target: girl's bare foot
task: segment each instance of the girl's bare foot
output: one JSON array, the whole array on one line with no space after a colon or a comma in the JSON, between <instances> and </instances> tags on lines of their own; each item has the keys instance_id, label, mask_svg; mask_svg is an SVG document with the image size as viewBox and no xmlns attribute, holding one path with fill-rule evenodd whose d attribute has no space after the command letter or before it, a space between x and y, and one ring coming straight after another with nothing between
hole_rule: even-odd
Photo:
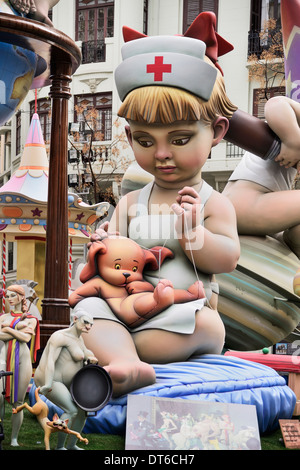
<instances>
[{"instance_id":1,"label":"girl's bare foot","mask_svg":"<svg viewBox=\"0 0 300 470\"><path fill-rule=\"evenodd\" d=\"M104 367L109 374L111 378L113 386L113 396L116 397L125 394L142 387L155 383L156 377L155 372L152 366L141 361L124 361L120 360L111 363L107 366Z\"/></svg>"}]
</instances>

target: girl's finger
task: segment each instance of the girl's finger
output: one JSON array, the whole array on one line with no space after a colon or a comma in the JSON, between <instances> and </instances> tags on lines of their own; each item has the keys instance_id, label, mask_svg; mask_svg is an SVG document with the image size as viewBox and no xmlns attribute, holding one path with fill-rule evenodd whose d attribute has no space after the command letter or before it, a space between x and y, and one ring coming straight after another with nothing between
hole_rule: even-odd
<instances>
[{"instance_id":1,"label":"girl's finger","mask_svg":"<svg viewBox=\"0 0 300 470\"><path fill-rule=\"evenodd\" d=\"M186 203L195 204L200 204L200 198L195 198L191 196L185 195L181 197L181 203L186 202Z\"/></svg>"},{"instance_id":2,"label":"girl's finger","mask_svg":"<svg viewBox=\"0 0 300 470\"><path fill-rule=\"evenodd\" d=\"M178 204L173 203L171 207L174 212L177 216L181 216L184 212L184 209Z\"/></svg>"},{"instance_id":3,"label":"girl's finger","mask_svg":"<svg viewBox=\"0 0 300 470\"><path fill-rule=\"evenodd\" d=\"M178 191L178 195L179 193L181 196L185 194L190 195L194 197L199 197L199 195L197 191L193 188L188 186L185 186L184 188Z\"/></svg>"}]
</instances>

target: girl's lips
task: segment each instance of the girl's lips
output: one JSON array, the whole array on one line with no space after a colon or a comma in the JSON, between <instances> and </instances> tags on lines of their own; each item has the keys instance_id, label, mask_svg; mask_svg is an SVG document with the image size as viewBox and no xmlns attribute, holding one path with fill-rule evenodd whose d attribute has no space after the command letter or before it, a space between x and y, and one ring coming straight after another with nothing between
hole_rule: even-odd
<instances>
[{"instance_id":1,"label":"girl's lips","mask_svg":"<svg viewBox=\"0 0 300 470\"><path fill-rule=\"evenodd\" d=\"M165 173L169 173L173 172L176 168L175 166L157 166L156 169Z\"/></svg>"}]
</instances>

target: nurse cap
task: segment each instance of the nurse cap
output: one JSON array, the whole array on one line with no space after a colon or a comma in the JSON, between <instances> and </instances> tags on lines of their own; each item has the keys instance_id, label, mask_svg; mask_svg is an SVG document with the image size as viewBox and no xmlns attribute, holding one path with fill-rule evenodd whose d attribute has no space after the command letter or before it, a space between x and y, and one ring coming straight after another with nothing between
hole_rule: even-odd
<instances>
[{"instance_id":1,"label":"nurse cap","mask_svg":"<svg viewBox=\"0 0 300 470\"><path fill-rule=\"evenodd\" d=\"M217 73L216 66L222 72L217 62L218 57L232 50L233 46L225 40L215 31L216 25L216 18L213 12L202 12L194 21L183 36L154 36L150 37L129 28L123 27L124 44L121 51L123 61L117 68L115 72L115 80L120 99L123 101L128 93L137 88L147 86L168 86L183 89L205 100L209 100L216 79ZM215 67L204 61L205 54L212 61Z\"/></svg>"}]
</instances>

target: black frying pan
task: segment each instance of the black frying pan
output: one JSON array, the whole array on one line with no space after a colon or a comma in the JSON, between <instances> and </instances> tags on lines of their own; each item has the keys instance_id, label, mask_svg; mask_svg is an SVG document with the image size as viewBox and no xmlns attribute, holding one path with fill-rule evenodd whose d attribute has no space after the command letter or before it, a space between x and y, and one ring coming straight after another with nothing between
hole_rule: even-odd
<instances>
[{"instance_id":1,"label":"black frying pan","mask_svg":"<svg viewBox=\"0 0 300 470\"><path fill-rule=\"evenodd\" d=\"M110 399L112 395L112 382L110 376L100 365L90 364L85 366L76 373L72 381L70 389L71 394L74 401L78 407L87 412L92 413L97 411L104 407Z\"/></svg>"}]
</instances>

